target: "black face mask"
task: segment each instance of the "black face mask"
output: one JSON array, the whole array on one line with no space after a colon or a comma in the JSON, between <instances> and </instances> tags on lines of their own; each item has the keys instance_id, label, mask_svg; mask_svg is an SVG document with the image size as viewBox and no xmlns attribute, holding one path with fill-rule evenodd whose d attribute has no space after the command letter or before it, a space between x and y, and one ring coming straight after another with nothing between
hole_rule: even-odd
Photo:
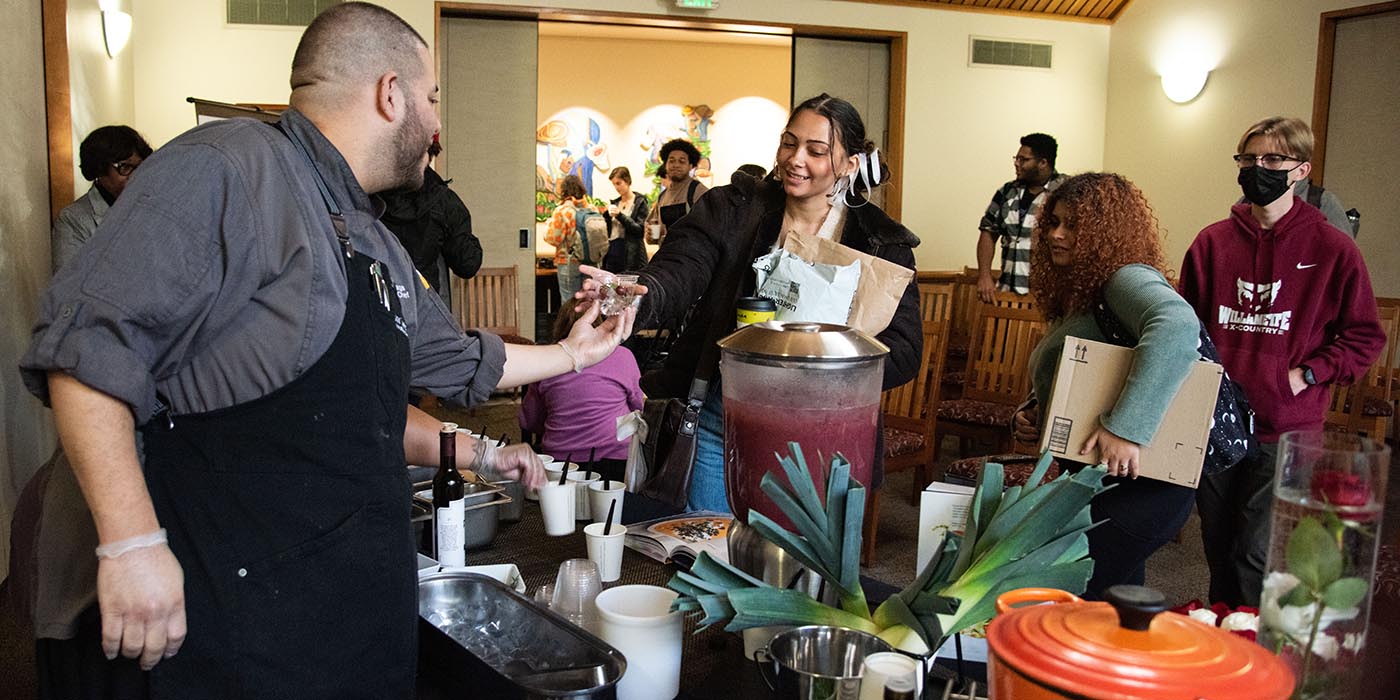
<instances>
[{"instance_id":1,"label":"black face mask","mask_svg":"<svg viewBox=\"0 0 1400 700\"><path fill-rule=\"evenodd\" d=\"M1238 182L1242 189L1244 197L1250 202L1261 207L1269 204L1275 201L1289 190L1288 174L1292 170L1271 170L1259 165L1241 168L1238 175Z\"/></svg>"}]
</instances>

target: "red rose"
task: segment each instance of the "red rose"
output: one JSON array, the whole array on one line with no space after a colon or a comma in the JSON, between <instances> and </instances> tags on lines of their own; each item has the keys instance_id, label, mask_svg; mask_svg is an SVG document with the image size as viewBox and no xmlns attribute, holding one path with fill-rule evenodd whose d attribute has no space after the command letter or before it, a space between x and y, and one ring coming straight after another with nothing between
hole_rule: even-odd
<instances>
[{"instance_id":1,"label":"red rose","mask_svg":"<svg viewBox=\"0 0 1400 700\"><path fill-rule=\"evenodd\" d=\"M1257 642L1257 634L1255 630L1234 630L1230 633L1241 636L1252 642Z\"/></svg>"},{"instance_id":2,"label":"red rose","mask_svg":"<svg viewBox=\"0 0 1400 700\"><path fill-rule=\"evenodd\" d=\"M1203 603L1198 599L1193 599L1187 603L1170 609L1171 612L1186 615L1193 611L1204 607Z\"/></svg>"},{"instance_id":3,"label":"red rose","mask_svg":"<svg viewBox=\"0 0 1400 700\"><path fill-rule=\"evenodd\" d=\"M1310 489L1312 498L1335 506L1365 506L1371 499L1371 492L1369 483L1359 475L1333 469L1315 471L1311 480Z\"/></svg>"}]
</instances>

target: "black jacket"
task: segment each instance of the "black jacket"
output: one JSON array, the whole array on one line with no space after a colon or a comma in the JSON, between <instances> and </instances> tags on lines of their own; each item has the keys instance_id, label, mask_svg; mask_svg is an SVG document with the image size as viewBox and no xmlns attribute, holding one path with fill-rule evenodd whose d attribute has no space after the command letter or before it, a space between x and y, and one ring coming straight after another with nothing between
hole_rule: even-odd
<instances>
[{"instance_id":1,"label":"black jacket","mask_svg":"<svg viewBox=\"0 0 1400 700\"><path fill-rule=\"evenodd\" d=\"M726 333L735 327L735 299L753 295L755 283L751 262L772 249L781 227L785 197L780 184L769 180L759 181L737 172L730 185L710 190L700 197L687 215L670 227L664 244L640 273L641 281L648 289L639 309L637 327L673 326L697 300L699 304L668 358L665 371L644 381L649 396L685 396L713 319L722 317ZM920 239L873 204L848 209L840 243L857 250L915 270L913 251ZM922 357L922 329L917 281L912 277L887 328L876 336L891 349L884 368L883 389L905 384L916 376ZM742 266L738 292L721 290L717 272L721 265ZM740 241L750 237L741 233L756 222L758 228L750 250L740 250Z\"/></svg>"},{"instance_id":2,"label":"black jacket","mask_svg":"<svg viewBox=\"0 0 1400 700\"><path fill-rule=\"evenodd\" d=\"M618 218L623 228L623 235L621 240L610 243L603 266L606 270L616 273L630 272L638 270L646 264L648 259L644 241L644 233L646 220L649 213L649 203L644 195L634 193L634 201L631 212L622 213ZM613 218L610 214L605 214L609 229L612 228ZM621 197L611 200L612 204L619 205Z\"/></svg>"},{"instance_id":3,"label":"black jacket","mask_svg":"<svg viewBox=\"0 0 1400 700\"><path fill-rule=\"evenodd\" d=\"M419 191L386 193L382 195L386 208L381 220L406 248L415 266L436 291L445 280L440 279L438 260L440 256L454 274L465 279L474 276L482 265L482 246L472 233L470 212L461 200L435 171L428 167L425 171L424 186Z\"/></svg>"}]
</instances>

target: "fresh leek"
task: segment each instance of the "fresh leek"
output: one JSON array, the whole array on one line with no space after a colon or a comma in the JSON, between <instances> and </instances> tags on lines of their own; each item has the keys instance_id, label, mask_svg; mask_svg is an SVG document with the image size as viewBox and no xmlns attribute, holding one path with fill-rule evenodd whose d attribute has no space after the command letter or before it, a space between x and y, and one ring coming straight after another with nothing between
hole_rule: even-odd
<instances>
[{"instance_id":1,"label":"fresh leek","mask_svg":"<svg viewBox=\"0 0 1400 700\"><path fill-rule=\"evenodd\" d=\"M1089 467L1041 485L1052 459L1043 454L1025 485L1004 490L1003 466L992 462L985 465L963 534L951 533L910 586L887 600L871 614L859 580L859 557L866 488L850 476L850 463L838 453L828 463L825 501L817 491L799 444L788 443L792 454L778 457L787 485L767 473L760 486L798 531L791 533L756 511L750 511L749 523L762 537L779 546L835 589L840 598L840 609L819 603L803 592L774 587L702 552L689 572L678 573L668 585L680 593L674 608L701 616L701 629L722 622L729 631L772 625L826 624L872 632L895 644L909 646L911 634L930 649L937 649L948 636L990 620L997 596L1021 586L1052 587L1079 593L1085 589L1094 565L1088 554L1087 531L1095 526L1089 514L1089 501L1103 489L1104 470Z\"/></svg>"}]
</instances>

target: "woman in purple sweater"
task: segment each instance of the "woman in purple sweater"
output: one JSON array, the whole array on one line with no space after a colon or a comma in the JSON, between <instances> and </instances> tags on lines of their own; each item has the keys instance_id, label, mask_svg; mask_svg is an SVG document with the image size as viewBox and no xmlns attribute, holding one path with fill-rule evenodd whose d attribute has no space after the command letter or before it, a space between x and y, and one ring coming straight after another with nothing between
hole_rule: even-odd
<instances>
[{"instance_id":1,"label":"woman in purple sweater","mask_svg":"<svg viewBox=\"0 0 1400 700\"><path fill-rule=\"evenodd\" d=\"M519 420L522 430L541 435L538 450L560 460L569 459L579 464L591 458L598 460L593 470L612 480L622 480L630 442L616 439L616 418L642 408L644 397L639 385L640 373L635 357L627 348L619 346L606 359L579 372L561 375L530 385L522 403ZM555 337L564 337L580 315L571 304L565 304L556 317L554 327Z\"/></svg>"}]
</instances>

